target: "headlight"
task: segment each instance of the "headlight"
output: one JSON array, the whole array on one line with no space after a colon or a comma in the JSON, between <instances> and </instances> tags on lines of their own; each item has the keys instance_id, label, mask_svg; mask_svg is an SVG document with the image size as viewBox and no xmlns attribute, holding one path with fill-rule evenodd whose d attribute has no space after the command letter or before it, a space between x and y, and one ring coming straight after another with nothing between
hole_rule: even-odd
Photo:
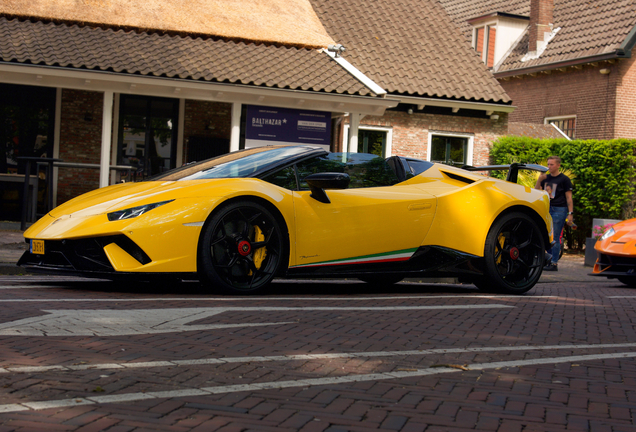
<instances>
[{"instance_id":1,"label":"headlight","mask_svg":"<svg viewBox=\"0 0 636 432\"><path fill-rule=\"evenodd\" d=\"M143 214L153 209L173 201L175 200L169 200L161 202L139 206L123 210L116 211L108 214L107 215L109 221L113 221L134 218Z\"/></svg>"},{"instance_id":2,"label":"headlight","mask_svg":"<svg viewBox=\"0 0 636 432\"><path fill-rule=\"evenodd\" d=\"M613 227L611 227L602 235L601 240L604 240L614 235L615 233Z\"/></svg>"}]
</instances>

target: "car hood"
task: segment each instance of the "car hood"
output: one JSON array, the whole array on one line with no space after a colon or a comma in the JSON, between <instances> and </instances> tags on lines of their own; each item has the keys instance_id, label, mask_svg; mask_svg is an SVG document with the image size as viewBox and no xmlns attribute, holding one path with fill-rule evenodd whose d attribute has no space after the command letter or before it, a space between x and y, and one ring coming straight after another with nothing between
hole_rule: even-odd
<instances>
[{"instance_id":1,"label":"car hood","mask_svg":"<svg viewBox=\"0 0 636 432\"><path fill-rule=\"evenodd\" d=\"M613 242L618 242L625 243L632 242L636 241L636 219L630 219L613 225L613 227L615 234L609 238Z\"/></svg>"},{"instance_id":2,"label":"car hood","mask_svg":"<svg viewBox=\"0 0 636 432\"><path fill-rule=\"evenodd\" d=\"M613 225L612 227L616 233L604 240L599 240L595 246L596 250L612 254L623 255L632 255L636 254L636 219L630 219Z\"/></svg>"},{"instance_id":3,"label":"car hood","mask_svg":"<svg viewBox=\"0 0 636 432\"><path fill-rule=\"evenodd\" d=\"M56 218L71 214L77 217L84 217L98 215L141 205L155 203L172 199L202 196L214 197L227 193L227 188L222 186L227 186L231 179L219 179L217 180L168 181L153 181L119 184L102 188L86 193L67 202L55 208L49 213L51 217Z\"/></svg>"}]
</instances>

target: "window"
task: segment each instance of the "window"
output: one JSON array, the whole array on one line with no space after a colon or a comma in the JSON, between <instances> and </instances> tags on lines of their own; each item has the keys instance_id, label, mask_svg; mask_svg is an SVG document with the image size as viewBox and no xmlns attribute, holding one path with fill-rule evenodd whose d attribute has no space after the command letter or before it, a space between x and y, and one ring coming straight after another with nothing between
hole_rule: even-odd
<instances>
[{"instance_id":1,"label":"window","mask_svg":"<svg viewBox=\"0 0 636 432\"><path fill-rule=\"evenodd\" d=\"M280 187L290 190L297 190L298 188L295 166L291 166L282 169L263 178L264 181L268 182Z\"/></svg>"},{"instance_id":2,"label":"window","mask_svg":"<svg viewBox=\"0 0 636 432\"><path fill-rule=\"evenodd\" d=\"M405 158L410 170L410 175L412 176L420 174L425 171L429 169L433 164L429 162L416 159Z\"/></svg>"},{"instance_id":3,"label":"window","mask_svg":"<svg viewBox=\"0 0 636 432\"><path fill-rule=\"evenodd\" d=\"M21 157L53 157L55 117L56 89L52 88L18 85L0 84L0 174L25 174L26 161L17 159ZM3 181L0 185L0 220L21 220L21 196L23 189L22 183L11 181ZM36 194L40 209L44 209L47 194L42 192L44 187L51 188L51 181L49 177L46 182L39 182L40 193ZM31 175L35 174L38 168L35 163L31 163ZM8 180L12 176L7 176L4 180ZM12 180L18 180L16 175Z\"/></svg>"},{"instance_id":4,"label":"window","mask_svg":"<svg viewBox=\"0 0 636 432\"><path fill-rule=\"evenodd\" d=\"M477 53L478 53L481 57L483 53L484 39L485 27L480 27L482 28L476 28L475 30L474 47Z\"/></svg>"},{"instance_id":5,"label":"window","mask_svg":"<svg viewBox=\"0 0 636 432\"><path fill-rule=\"evenodd\" d=\"M434 133L429 133L429 146L427 154L428 156L427 160L451 165L460 166L467 164L472 164L472 157L473 137L469 135L444 133Z\"/></svg>"},{"instance_id":6,"label":"window","mask_svg":"<svg viewBox=\"0 0 636 432\"><path fill-rule=\"evenodd\" d=\"M135 166L142 178L154 175L175 167L176 161L176 129L179 103L178 99L157 98L128 95L122 95L120 107L120 122L118 146L118 164Z\"/></svg>"},{"instance_id":7,"label":"window","mask_svg":"<svg viewBox=\"0 0 636 432\"><path fill-rule=\"evenodd\" d=\"M283 160L295 157L308 151L304 148L291 146L278 148L258 147L250 149L241 153L231 153L193 165L182 170L174 171L166 175L154 177L153 180L192 180L226 178L249 178L260 172L278 164Z\"/></svg>"},{"instance_id":8,"label":"window","mask_svg":"<svg viewBox=\"0 0 636 432\"><path fill-rule=\"evenodd\" d=\"M554 124L562 132L566 135L571 139L575 139L576 125L576 116L572 116L568 117L562 117L546 118L544 122L546 124Z\"/></svg>"},{"instance_id":9,"label":"window","mask_svg":"<svg viewBox=\"0 0 636 432\"><path fill-rule=\"evenodd\" d=\"M490 68L494 67L495 53L496 27L492 25L486 25L486 26L475 28L474 34L473 45L476 51L480 56L486 65Z\"/></svg>"},{"instance_id":10,"label":"window","mask_svg":"<svg viewBox=\"0 0 636 432\"><path fill-rule=\"evenodd\" d=\"M358 153L368 153L383 157L388 157L391 155L392 135L392 129L388 128L360 125L358 132ZM350 127L346 124L345 129L343 146L344 150L348 148L348 140Z\"/></svg>"},{"instance_id":11,"label":"window","mask_svg":"<svg viewBox=\"0 0 636 432\"><path fill-rule=\"evenodd\" d=\"M304 182L304 178L311 174L323 172L342 172L348 174L351 179L349 188L362 188L384 186L389 186L399 182L395 173L386 162L384 158L369 154L359 153L331 153L326 155L320 156L301 163L297 164L298 175L301 189L308 189L308 185Z\"/></svg>"},{"instance_id":12,"label":"window","mask_svg":"<svg viewBox=\"0 0 636 432\"><path fill-rule=\"evenodd\" d=\"M0 155L0 173L24 173L26 161L18 161L17 157L53 157L53 138L56 92L55 88L0 84ZM35 164L31 164L33 175L35 172Z\"/></svg>"},{"instance_id":13,"label":"window","mask_svg":"<svg viewBox=\"0 0 636 432\"><path fill-rule=\"evenodd\" d=\"M383 157L362 153L330 153L319 156L297 163L295 172L292 167L285 168L267 176L263 180L291 190L309 190L309 185L303 179L312 174L326 172L337 172L349 174L351 181L348 188L361 188L389 186L399 182L396 174ZM300 184L298 189L295 173Z\"/></svg>"}]
</instances>

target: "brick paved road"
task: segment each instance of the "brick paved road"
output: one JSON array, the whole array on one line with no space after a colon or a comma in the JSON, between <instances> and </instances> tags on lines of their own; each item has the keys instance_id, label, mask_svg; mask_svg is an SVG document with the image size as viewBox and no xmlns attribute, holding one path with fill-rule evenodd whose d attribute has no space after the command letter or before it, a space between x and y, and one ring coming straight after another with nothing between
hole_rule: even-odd
<instances>
[{"instance_id":1,"label":"brick paved road","mask_svg":"<svg viewBox=\"0 0 636 432\"><path fill-rule=\"evenodd\" d=\"M0 431L205 431L218 430L327 431L362 430L441 431L483 430L488 431L636 431L636 291L603 279L540 283L528 296L481 296L472 286L401 283L390 292L371 292L361 283L278 282L269 295L250 298L213 297L200 292L197 284L158 288L133 288L97 281L58 280L48 277L1 276L0 285Z\"/></svg>"}]
</instances>

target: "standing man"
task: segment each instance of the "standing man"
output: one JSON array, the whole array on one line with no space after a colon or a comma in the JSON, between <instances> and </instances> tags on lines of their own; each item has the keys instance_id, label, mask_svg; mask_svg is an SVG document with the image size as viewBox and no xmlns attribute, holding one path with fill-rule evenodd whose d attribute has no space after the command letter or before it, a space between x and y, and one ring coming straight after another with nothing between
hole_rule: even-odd
<instances>
[{"instance_id":1,"label":"standing man","mask_svg":"<svg viewBox=\"0 0 636 432\"><path fill-rule=\"evenodd\" d=\"M559 172L561 161L560 157L556 156L550 156L547 161L548 169L548 173L541 174L538 179L535 188L540 190L544 190L548 192L550 196L550 214L553 220L554 238L556 242L551 251L552 255L551 262L546 265L543 269L545 271L558 271L557 265L561 249L560 236L566 222L569 224L573 224L573 206L572 191L573 187L570 178Z\"/></svg>"}]
</instances>

